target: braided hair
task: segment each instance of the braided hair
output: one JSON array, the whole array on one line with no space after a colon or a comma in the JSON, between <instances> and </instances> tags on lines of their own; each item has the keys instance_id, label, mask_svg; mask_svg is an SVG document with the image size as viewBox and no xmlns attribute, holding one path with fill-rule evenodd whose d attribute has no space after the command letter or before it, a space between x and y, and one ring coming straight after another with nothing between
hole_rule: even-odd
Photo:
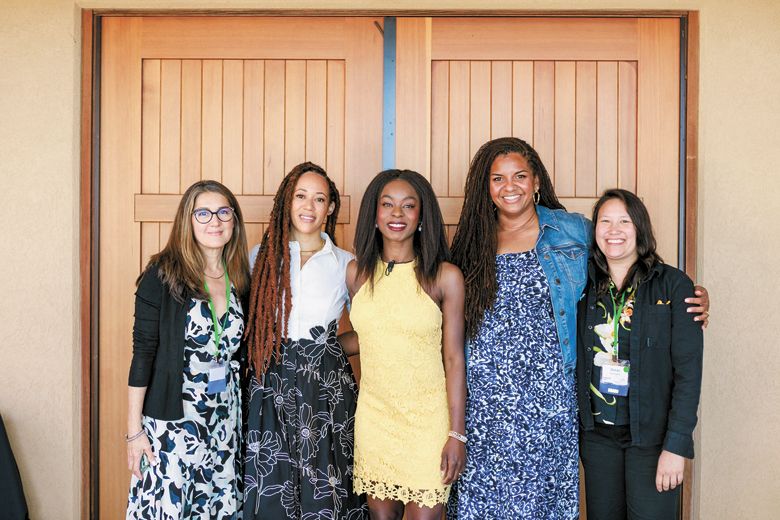
<instances>
[{"instance_id":1,"label":"braided hair","mask_svg":"<svg viewBox=\"0 0 780 520\"><path fill-rule=\"evenodd\" d=\"M273 356L279 361L281 344L287 336L287 324L292 304L292 296L290 284L290 255L289 244L291 233L291 219L290 215L292 199L298 180L303 174L311 172L322 176L327 182L329 190L329 203L334 203L334 211L326 218L325 231L335 245L335 231L340 205L340 197L336 185L327 175L323 168L310 162L304 162L294 167L283 179L276 193L269 223L263 236L258 256L252 271L250 289L248 322L245 337L248 341L249 359L257 375L263 374L268 367Z\"/></svg>"},{"instance_id":2,"label":"braided hair","mask_svg":"<svg viewBox=\"0 0 780 520\"><path fill-rule=\"evenodd\" d=\"M463 272L466 290L465 322L467 338L474 338L486 310L492 308L498 288L496 277L497 229L497 210L490 196L489 185L491 167L497 157L513 153L519 154L527 161L532 173L539 181L539 205L552 209L565 209L556 196L551 179L537 152L525 141L512 137L503 137L485 143L477 152L471 162L466 180L464 201L457 229L452 242L452 260Z\"/></svg>"}]
</instances>

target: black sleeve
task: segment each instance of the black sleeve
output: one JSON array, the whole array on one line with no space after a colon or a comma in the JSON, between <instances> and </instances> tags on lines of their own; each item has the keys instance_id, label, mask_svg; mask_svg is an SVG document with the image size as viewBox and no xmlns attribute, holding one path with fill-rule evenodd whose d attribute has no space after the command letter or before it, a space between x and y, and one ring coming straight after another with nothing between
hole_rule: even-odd
<instances>
[{"instance_id":1,"label":"black sleeve","mask_svg":"<svg viewBox=\"0 0 780 520\"><path fill-rule=\"evenodd\" d=\"M693 321L693 315L687 312L688 304L683 300L694 295L694 287L690 279L678 270L673 282L671 302L672 321L671 338L671 352L673 376L673 386L666 433L663 446L665 450L689 458L693 458L694 452L692 434L697 422L697 411L699 402L702 376L703 336L700 322Z\"/></svg>"},{"instance_id":2,"label":"black sleeve","mask_svg":"<svg viewBox=\"0 0 780 520\"><path fill-rule=\"evenodd\" d=\"M160 310L164 288L156 268L151 267L143 274L135 295L135 317L133 329L133 354L128 381L128 386L139 387L144 387L148 386L159 343L159 332Z\"/></svg>"}]
</instances>

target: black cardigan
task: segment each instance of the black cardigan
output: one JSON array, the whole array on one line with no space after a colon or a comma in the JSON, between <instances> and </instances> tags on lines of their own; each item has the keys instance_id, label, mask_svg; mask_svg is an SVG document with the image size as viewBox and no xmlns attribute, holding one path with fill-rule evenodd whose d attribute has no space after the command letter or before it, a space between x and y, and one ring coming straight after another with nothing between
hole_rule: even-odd
<instances>
[{"instance_id":1,"label":"black cardigan","mask_svg":"<svg viewBox=\"0 0 780 520\"><path fill-rule=\"evenodd\" d=\"M702 373L703 339L701 323L693 321L694 315L688 313L685 298L694 296L693 283L684 273L673 267L658 263L638 288L631 322L630 343L630 388L628 397L630 422L631 445L645 447L662 445L665 450L689 458L694 456L692 433L696 425ZM577 390L580 421L584 430L594 429L589 386L592 367L591 348L601 343L594 330L588 327L589 313L602 312L596 305L596 292L594 288L594 269L589 265L589 281L584 298L578 304L578 337Z\"/></svg>"},{"instance_id":2,"label":"black cardigan","mask_svg":"<svg viewBox=\"0 0 780 520\"><path fill-rule=\"evenodd\" d=\"M130 387L147 387L143 408L143 415L162 420L177 420L183 418L182 394L184 371L184 346L185 340L186 304L191 299L187 295L183 302L178 302L160 278L158 267L151 264L143 274L135 294L135 318L133 330L133 354L128 381ZM243 366L246 362L246 347L243 343L236 356Z\"/></svg>"}]
</instances>

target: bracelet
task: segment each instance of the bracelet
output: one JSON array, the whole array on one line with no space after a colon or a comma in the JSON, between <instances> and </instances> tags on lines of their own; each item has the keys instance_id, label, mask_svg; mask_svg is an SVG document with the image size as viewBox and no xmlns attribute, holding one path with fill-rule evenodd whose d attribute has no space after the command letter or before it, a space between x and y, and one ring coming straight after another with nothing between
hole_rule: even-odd
<instances>
[{"instance_id":1,"label":"bracelet","mask_svg":"<svg viewBox=\"0 0 780 520\"><path fill-rule=\"evenodd\" d=\"M467 444L467 437L464 435L454 431L448 431L448 436L453 438L465 444Z\"/></svg>"},{"instance_id":2,"label":"bracelet","mask_svg":"<svg viewBox=\"0 0 780 520\"><path fill-rule=\"evenodd\" d=\"M139 438L143 435L145 434L145 430L142 428L139 432L131 436L125 435L125 439L128 443L133 441Z\"/></svg>"}]
</instances>

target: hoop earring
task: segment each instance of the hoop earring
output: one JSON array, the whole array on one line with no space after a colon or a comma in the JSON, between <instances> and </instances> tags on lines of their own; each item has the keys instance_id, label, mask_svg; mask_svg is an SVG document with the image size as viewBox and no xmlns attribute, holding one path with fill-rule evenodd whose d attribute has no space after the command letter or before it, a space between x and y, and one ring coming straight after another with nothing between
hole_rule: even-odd
<instances>
[{"instance_id":1,"label":"hoop earring","mask_svg":"<svg viewBox=\"0 0 780 520\"><path fill-rule=\"evenodd\" d=\"M422 231L422 222L420 222L418 226L417 231L420 232Z\"/></svg>"},{"instance_id":2,"label":"hoop earring","mask_svg":"<svg viewBox=\"0 0 780 520\"><path fill-rule=\"evenodd\" d=\"M378 225L379 224L375 223L375 228L378 229Z\"/></svg>"},{"instance_id":3,"label":"hoop earring","mask_svg":"<svg viewBox=\"0 0 780 520\"><path fill-rule=\"evenodd\" d=\"M537 190L536 190L533 196L533 201L535 205L538 205L540 200L540 192Z\"/></svg>"}]
</instances>

